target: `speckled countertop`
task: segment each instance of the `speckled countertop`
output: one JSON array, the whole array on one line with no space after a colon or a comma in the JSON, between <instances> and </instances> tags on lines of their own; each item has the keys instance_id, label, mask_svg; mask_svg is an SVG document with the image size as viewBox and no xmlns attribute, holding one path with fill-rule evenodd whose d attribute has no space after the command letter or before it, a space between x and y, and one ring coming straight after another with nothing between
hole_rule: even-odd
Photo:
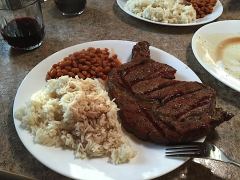
<instances>
[{"instance_id":1,"label":"speckled countertop","mask_svg":"<svg viewBox=\"0 0 240 180\"><path fill-rule=\"evenodd\" d=\"M0 125L0 169L31 177L35 179L67 179L44 166L31 155L25 148L18 137L14 127L12 111L13 101L18 87L25 76L34 66L53 53L69 46L89 41L108 39L115 39L136 41L147 40L154 46L166 51L174 55L192 68L203 82L215 88L217 92L217 104L227 110L235 114L235 116L232 120L221 125L211 134L207 137L207 141L212 142L223 149L229 155L240 162L240 93L233 90L223 84L208 73L196 60L191 49L191 39L194 33L199 27L172 27L156 25L144 22L131 17L127 15L119 8L114 0L103 0L105 1L91 0L87 0L87 8L83 14L79 16L68 18L61 16L55 7L54 2L49 0L43 4L43 11L46 30L46 35L43 43L41 47L33 51L23 53L13 50L0 38ZM207 179L240 179L240 169L231 165L207 160L196 159L189 161L179 168L170 173L163 176L158 179L194 179L198 180ZM223 0L224 13L218 20L236 19L240 18L240 0Z\"/></svg>"}]
</instances>

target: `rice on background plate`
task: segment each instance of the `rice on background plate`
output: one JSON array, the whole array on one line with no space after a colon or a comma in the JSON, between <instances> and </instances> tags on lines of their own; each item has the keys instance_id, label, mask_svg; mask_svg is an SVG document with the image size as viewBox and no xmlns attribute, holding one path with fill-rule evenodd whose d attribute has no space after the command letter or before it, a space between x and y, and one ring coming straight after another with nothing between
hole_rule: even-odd
<instances>
[{"instance_id":1,"label":"rice on background plate","mask_svg":"<svg viewBox=\"0 0 240 180\"><path fill-rule=\"evenodd\" d=\"M170 23L179 24L191 23L195 21L196 19L196 12L192 5L190 3L186 3L185 0L128 0L125 8L127 9L138 16L147 19L158 22Z\"/></svg>"},{"instance_id":2,"label":"rice on background plate","mask_svg":"<svg viewBox=\"0 0 240 180\"><path fill-rule=\"evenodd\" d=\"M21 121L21 126L25 129L29 130L34 136L34 142L48 146L62 147L74 150L75 157L80 158L109 157L110 162L116 164L125 163L135 156L136 152L132 148L122 131L120 123L118 121L117 111L118 111L117 105L112 101L111 101L103 84L98 79L75 79L67 76L63 76L58 79L54 79L48 80L46 85L40 90L33 94L30 101L26 103L26 105L15 112L15 117Z\"/></svg>"}]
</instances>

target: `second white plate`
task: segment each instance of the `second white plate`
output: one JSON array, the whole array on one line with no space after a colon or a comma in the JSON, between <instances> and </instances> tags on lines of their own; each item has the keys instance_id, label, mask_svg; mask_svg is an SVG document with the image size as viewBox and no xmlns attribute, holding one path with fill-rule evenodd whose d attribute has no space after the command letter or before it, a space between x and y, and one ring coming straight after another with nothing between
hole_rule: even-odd
<instances>
[{"instance_id":1,"label":"second white plate","mask_svg":"<svg viewBox=\"0 0 240 180\"><path fill-rule=\"evenodd\" d=\"M208 15L203 18L197 19L195 22L186 24L176 24L153 21L139 16L138 16L130 11L125 7L126 5L127 0L117 0L117 3L120 8L125 12L131 16L132 16L138 19L152 23L161 25L174 26L192 26L204 24L213 21L219 17L220 17L223 11L223 7L220 1L218 0L214 9L212 13Z\"/></svg>"},{"instance_id":2,"label":"second white plate","mask_svg":"<svg viewBox=\"0 0 240 180\"><path fill-rule=\"evenodd\" d=\"M195 33L192 39L192 46L193 52L199 63L211 74L219 80L228 86L240 92L240 31L240 20L228 20L226 21L221 21L212 23L202 27Z\"/></svg>"}]
</instances>

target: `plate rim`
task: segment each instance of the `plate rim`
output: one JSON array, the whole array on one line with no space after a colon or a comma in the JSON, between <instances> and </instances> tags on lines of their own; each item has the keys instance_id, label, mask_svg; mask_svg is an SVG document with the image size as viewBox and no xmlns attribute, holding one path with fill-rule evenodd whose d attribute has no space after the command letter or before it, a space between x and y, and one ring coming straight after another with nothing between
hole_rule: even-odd
<instances>
[{"instance_id":1,"label":"plate rim","mask_svg":"<svg viewBox=\"0 0 240 180\"><path fill-rule=\"evenodd\" d=\"M212 71L214 70L205 64L201 59L198 53L197 52L196 43L197 37L198 37L200 32L205 29L209 27L209 26L213 26L217 24L228 23L234 22L233 23L239 22L240 25L240 20L221 20L223 21L214 22L206 25L198 29L194 34L191 41L191 47L194 55L197 60L205 70L209 72L212 76L227 86L239 92L240 92L240 87L236 87L231 83L227 80L229 79L219 77L216 72ZM239 81L240 83L240 80Z\"/></svg>"},{"instance_id":2,"label":"plate rim","mask_svg":"<svg viewBox=\"0 0 240 180\"><path fill-rule=\"evenodd\" d=\"M222 4L220 0L217 0L217 4L215 5L218 5L220 9L219 13L213 18L208 20L197 22L190 23L180 24L167 23L154 21L141 17L138 16L134 14L128 10L126 10L126 8L121 6L120 3L120 1L123 2L124 0L116 0L116 1L118 5L119 8L120 6L120 9L128 15L137 19L147 22L159 25L169 26L184 27L191 26L195 26L209 23L215 20L221 16L223 12L224 9ZM206 17L209 15L205 16Z\"/></svg>"},{"instance_id":3,"label":"plate rim","mask_svg":"<svg viewBox=\"0 0 240 180\"><path fill-rule=\"evenodd\" d=\"M22 136L20 135L20 131L27 131L28 135L33 137L34 136L25 129L21 129L21 127L19 127L19 120L17 120L14 116L14 115L16 108L16 100L19 93L20 89L24 83L27 79L29 74L34 70L38 68L43 61L47 61L51 60L51 57L57 55L55 54L60 54L62 53L80 45L84 45L89 43L108 42L113 42L133 43L131 44L137 43L133 41L121 40L99 40L97 41L92 41L81 43L71 46L64 48L52 54L45 58L33 67L25 76L21 82L18 88L15 96L12 110L13 114L13 120L14 126L19 138L20 138L21 142L30 154L42 164L52 170L66 177L73 178L77 178L69 174L68 174L62 171L60 171L56 168L51 166L50 165L45 163L42 159L29 149L26 141L24 141ZM160 52L161 53L163 53L168 56L175 59L180 63L188 68L195 74L197 79L201 82L200 78L197 75L193 70L179 59L171 54L163 50L153 46L150 46L150 48L154 49ZM187 159L181 159L182 161L180 164L173 168L168 169L168 170L163 173L153 176L151 176L151 178L155 178L160 177L173 171L186 163L190 158L185 158ZM48 147L40 144L37 145Z\"/></svg>"}]
</instances>

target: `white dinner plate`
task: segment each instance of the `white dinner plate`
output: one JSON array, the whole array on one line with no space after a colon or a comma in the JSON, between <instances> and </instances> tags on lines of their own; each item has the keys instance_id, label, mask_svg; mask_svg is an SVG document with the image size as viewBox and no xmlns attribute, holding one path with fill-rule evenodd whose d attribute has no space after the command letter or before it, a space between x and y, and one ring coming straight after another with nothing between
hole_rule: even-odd
<instances>
[{"instance_id":1,"label":"white dinner plate","mask_svg":"<svg viewBox=\"0 0 240 180\"><path fill-rule=\"evenodd\" d=\"M228 20L226 21L221 21L209 24L199 29L194 35L192 39L192 46L193 52L196 58L201 65L211 74L216 78L228 86L240 92L240 20ZM235 74L238 73L238 75Z\"/></svg>"},{"instance_id":2,"label":"white dinner plate","mask_svg":"<svg viewBox=\"0 0 240 180\"><path fill-rule=\"evenodd\" d=\"M156 24L172 26L192 26L204 24L213 21L219 17L220 17L223 11L223 7L220 1L218 0L214 8L212 13L207 15L203 18L198 19L194 22L185 24L178 24L168 23L153 21L136 15L126 8L126 4L127 0L116 0L118 5L123 11L132 16L138 19L152 23Z\"/></svg>"},{"instance_id":3,"label":"white dinner plate","mask_svg":"<svg viewBox=\"0 0 240 180\"><path fill-rule=\"evenodd\" d=\"M33 138L28 131L21 128L19 120L15 119L14 120L15 127L22 142L31 154L42 163L51 169L63 175L76 179L108 180L114 180L112 179L123 180L131 179L129 180L151 179L165 174L175 169L184 163L188 159L176 159L166 158L164 154L164 146L156 145L151 143L147 143L136 139L126 133L130 138L130 142L137 151L136 157L126 164L114 165L108 162L107 163L107 158L100 158L88 160L88 159L83 160L74 158L73 151L60 149L62 148L47 147L33 142ZM50 56L41 62L29 72L22 82L17 92L14 103L13 112L24 105L26 101L30 100L31 95L40 89L46 84L45 79L46 74L53 64L61 60L65 57L74 52L90 47L108 48L115 52L123 63L127 62L131 55L132 48L135 43L130 41L110 40L104 40L102 41L97 41L80 44L64 49ZM162 63L165 63L177 69L176 79L190 81L196 81L201 82L197 75L186 65L175 57L161 50L154 47L150 47L151 55L153 59Z\"/></svg>"}]
</instances>

